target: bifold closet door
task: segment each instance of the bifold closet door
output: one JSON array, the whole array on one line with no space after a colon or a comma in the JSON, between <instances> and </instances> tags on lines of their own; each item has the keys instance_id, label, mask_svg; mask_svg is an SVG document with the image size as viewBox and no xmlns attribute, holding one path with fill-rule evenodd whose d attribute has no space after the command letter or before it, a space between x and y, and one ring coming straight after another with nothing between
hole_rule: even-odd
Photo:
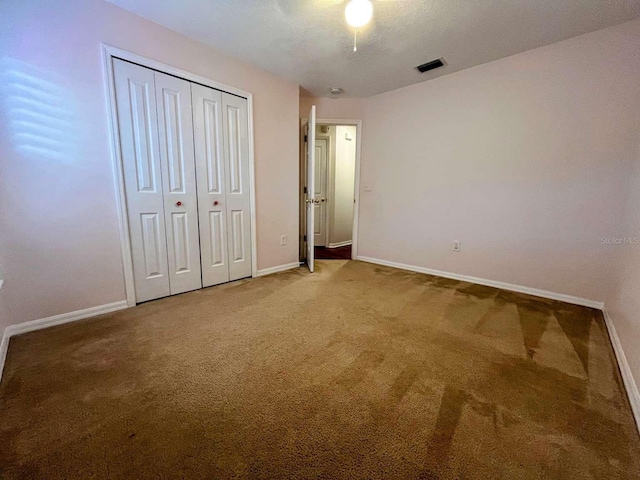
<instances>
[{"instance_id":1,"label":"bifold closet door","mask_svg":"<svg viewBox=\"0 0 640 480\"><path fill-rule=\"evenodd\" d=\"M163 191L170 290L171 295L181 293L202 287L201 273L195 162L191 94L191 82L156 72L154 72L160 149L160 159L163 183Z\"/></svg>"},{"instance_id":2,"label":"bifold closet door","mask_svg":"<svg viewBox=\"0 0 640 480\"><path fill-rule=\"evenodd\" d=\"M136 301L140 302L201 288L195 169L190 83L125 61L113 60L116 96L126 198L133 264Z\"/></svg>"},{"instance_id":3,"label":"bifold closet door","mask_svg":"<svg viewBox=\"0 0 640 480\"><path fill-rule=\"evenodd\" d=\"M222 123L222 92L196 84L192 84L192 100L194 123L194 140L196 156L198 199L202 278L203 286L207 287L230 281L227 249L227 241L225 188L225 168Z\"/></svg>"},{"instance_id":4,"label":"bifold closet door","mask_svg":"<svg viewBox=\"0 0 640 480\"><path fill-rule=\"evenodd\" d=\"M248 138L248 116L246 99L192 83L192 97L194 117L194 133L196 154L203 286L209 286L251 276L251 231Z\"/></svg>"},{"instance_id":5,"label":"bifold closet door","mask_svg":"<svg viewBox=\"0 0 640 480\"><path fill-rule=\"evenodd\" d=\"M223 117L223 134L225 154L226 180L226 192L229 264L230 281L252 276L251 259L250 177L249 172L248 118L247 99L226 93L222 93Z\"/></svg>"},{"instance_id":6,"label":"bifold closet door","mask_svg":"<svg viewBox=\"0 0 640 480\"><path fill-rule=\"evenodd\" d=\"M169 295L170 289L164 213L163 187L158 136L154 71L124 61L114 60L113 64L115 79L116 99L128 217L133 263L136 302L141 302Z\"/></svg>"}]
</instances>

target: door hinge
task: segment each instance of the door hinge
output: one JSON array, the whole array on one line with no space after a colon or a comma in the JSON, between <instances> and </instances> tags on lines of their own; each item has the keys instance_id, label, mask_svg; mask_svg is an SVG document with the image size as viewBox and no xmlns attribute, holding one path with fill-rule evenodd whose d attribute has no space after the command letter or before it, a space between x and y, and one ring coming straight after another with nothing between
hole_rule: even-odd
<instances>
[{"instance_id":1,"label":"door hinge","mask_svg":"<svg viewBox=\"0 0 640 480\"><path fill-rule=\"evenodd\" d=\"M304 140L304 142L307 143L308 141L308 137L305 133Z\"/></svg>"},{"instance_id":2,"label":"door hinge","mask_svg":"<svg viewBox=\"0 0 640 480\"><path fill-rule=\"evenodd\" d=\"M304 188L304 192L302 192L306 194L307 192L308 191L306 185Z\"/></svg>"},{"instance_id":3,"label":"door hinge","mask_svg":"<svg viewBox=\"0 0 640 480\"><path fill-rule=\"evenodd\" d=\"M307 235L304 235L304 240L306 243L307 239Z\"/></svg>"}]
</instances>

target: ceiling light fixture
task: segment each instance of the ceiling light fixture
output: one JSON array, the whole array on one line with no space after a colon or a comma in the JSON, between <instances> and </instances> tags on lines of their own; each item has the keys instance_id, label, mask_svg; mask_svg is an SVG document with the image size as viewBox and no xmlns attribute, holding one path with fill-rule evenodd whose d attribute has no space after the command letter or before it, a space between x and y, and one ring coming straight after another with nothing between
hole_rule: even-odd
<instances>
[{"instance_id":1,"label":"ceiling light fixture","mask_svg":"<svg viewBox=\"0 0 640 480\"><path fill-rule=\"evenodd\" d=\"M354 52L357 52L357 35L360 27L364 26L371 20L373 11L373 6L370 0L351 0L347 5L345 9L345 17L348 24L355 28L354 43Z\"/></svg>"},{"instance_id":2,"label":"ceiling light fixture","mask_svg":"<svg viewBox=\"0 0 640 480\"><path fill-rule=\"evenodd\" d=\"M373 7L370 0L351 0L346 7L345 12L346 21L351 27L359 28L367 24L372 18Z\"/></svg>"},{"instance_id":3,"label":"ceiling light fixture","mask_svg":"<svg viewBox=\"0 0 640 480\"><path fill-rule=\"evenodd\" d=\"M330 93L333 95L338 95L342 93L343 92L342 88L335 87L330 89Z\"/></svg>"}]
</instances>

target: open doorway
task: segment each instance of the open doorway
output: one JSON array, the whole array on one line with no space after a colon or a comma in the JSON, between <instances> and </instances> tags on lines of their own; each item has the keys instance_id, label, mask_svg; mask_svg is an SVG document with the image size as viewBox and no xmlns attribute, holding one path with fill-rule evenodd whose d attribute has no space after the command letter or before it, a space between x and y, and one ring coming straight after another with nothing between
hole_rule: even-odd
<instances>
[{"instance_id":1,"label":"open doorway","mask_svg":"<svg viewBox=\"0 0 640 480\"><path fill-rule=\"evenodd\" d=\"M307 239L311 232L307 232L307 215L306 204L310 199L314 210L314 223L313 234L315 258L319 260L342 259L351 259L356 257L357 223L357 189L359 165L360 121L355 121L318 119L316 123L315 136L315 167L313 199L307 198L307 145L305 135L306 121L303 120L302 130L300 208L300 260L306 261Z\"/></svg>"}]
</instances>

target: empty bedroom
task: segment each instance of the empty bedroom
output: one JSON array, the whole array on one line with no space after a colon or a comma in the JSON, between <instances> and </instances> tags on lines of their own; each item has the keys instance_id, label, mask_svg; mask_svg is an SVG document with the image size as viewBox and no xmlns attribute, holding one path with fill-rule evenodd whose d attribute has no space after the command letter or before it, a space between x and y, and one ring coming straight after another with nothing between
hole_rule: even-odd
<instances>
[{"instance_id":1,"label":"empty bedroom","mask_svg":"<svg viewBox=\"0 0 640 480\"><path fill-rule=\"evenodd\" d=\"M0 8L0 477L8 479L562 479L638 479L640 470L640 0L467 1L459 0L4 0Z\"/></svg>"}]
</instances>

